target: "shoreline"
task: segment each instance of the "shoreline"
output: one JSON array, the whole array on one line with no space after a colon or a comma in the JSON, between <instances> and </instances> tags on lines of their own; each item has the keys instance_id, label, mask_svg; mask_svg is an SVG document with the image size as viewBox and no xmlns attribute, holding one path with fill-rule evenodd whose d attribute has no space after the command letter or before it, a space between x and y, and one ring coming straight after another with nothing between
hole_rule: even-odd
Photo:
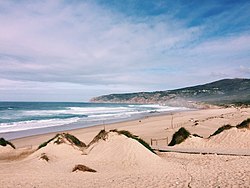
<instances>
[{"instance_id":1,"label":"shoreline","mask_svg":"<svg viewBox=\"0 0 250 188\"><path fill-rule=\"evenodd\" d=\"M120 115L119 108L117 114L112 115L112 110L107 118L105 117L100 119L99 114L95 115L91 114L96 111L89 111L90 115L89 114L90 119L87 118L88 117L86 114L86 118L78 118L76 121L72 122L67 121L62 118L54 119L60 121L60 125L55 122L51 124L42 122L43 126L39 126L41 122L34 122L30 121L31 123L31 127L28 120L27 126L24 120L24 126L20 125L13 128L11 122L5 130L3 125L2 133L0 131L0 136L8 140L12 140L20 138L44 134L61 132L65 131L69 131L79 129L96 126L107 124L111 124L123 122L136 120L143 119L150 116L160 116L177 112L182 111L194 110L189 108L181 107L167 107L162 111L160 107L158 112L157 107L153 107L154 110L150 109L151 108L149 105L149 109L146 109L141 110L140 108L144 108L146 107L140 107L137 109L132 108L132 112L136 109L139 113L132 113L131 115L129 109L122 114L124 115ZM76 108L76 112L67 112L69 113L73 113L78 114L78 112ZM106 109L103 114L106 115ZM91 117L92 115L97 117L95 118ZM106 107L101 106L101 108L106 108ZM128 108L127 106L123 108ZM74 107L79 108L81 107ZM75 108L71 107L69 108Z\"/></svg>"},{"instance_id":2,"label":"shoreline","mask_svg":"<svg viewBox=\"0 0 250 188\"><path fill-rule=\"evenodd\" d=\"M181 111L173 112L165 114L159 114L151 116L146 116L137 119L99 125L68 130L66 131L58 131L42 134L24 137L10 140L18 147L33 146L37 146L43 142L48 140L56 134L62 132L67 132L77 137L85 143L89 143L94 137L97 133L105 127L106 130L117 129L122 130L128 130L134 134L139 136L147 142L150 143L151 139L168 138L168 143L175 131L176 131L181 127L186 127L191 133L195 133L200 135L204 137L207 137L220 127L226 124L230 124L235 125L246 119L250 116L250 108L239 109L235 108L215 108L211 109L202 109L185 111ZM194 127L194 121L199 121L199 125ZM243 115L241 113L247 110L247 114ZM171 125L172 117L173 119L173 125ZM222 114L226 117L221 118ZM167 144L165 143L158 143L161 144ZM213 122L211 125L211 121Z\"/></svg>"},{"instance_id":3,"label":"shoreline","mask_svg":"<svg viewBox=\"0 0 250 188\"><path fill-rule=\"evenodd\" d=\"M104 121L97 121L92 124L90 123L82 122L78 122L67 124L56 126L47 127L23 130L0 133L0 137L4 137L6 139L10 140L14 140L29 137L41 135L45 134L54 133L64 132L76 130L86 128L98 126L102 126L112 124L114 124L126 122L135 121L146 118L151 117L163 116L176 113L178 112L193 111L198 109L190 109L186 108L188 109L180 109L171 111L159 112L144 113L129 117L130 118L112 119Z\"/></svg>"},{"instance_id":4,"label":"shoreline","mask_svg":"<svg viewBox=\"0 0 250 188\"><path fill-rule=\"evenodd\" d=\"M156 117L161 117L170 116L171 114L175 114L179 112L194 111L198 109L190 109L188 110L182 110L169 112L157 113L153 114L149 114L139 117L135 117L130 119L122 120L115 122L100 124L92 125L80 128L76 128L65 130L48 132L39 134L26 136L17 138L10 139L11 142L16 143L21 142L25 140L32 140L47 137L49 136L49 138L53 137L56 134L64 132L68 132L74 134L78 134L79 132L83 132L88 131L89 128L90 130L91 131L96 129L100 130L99 131L103 129L107 129L111 130L112 129L111 127L117 126L119 127L123 125L124 124L134 124L146 119Z\"/></svg>"}]
</instances>

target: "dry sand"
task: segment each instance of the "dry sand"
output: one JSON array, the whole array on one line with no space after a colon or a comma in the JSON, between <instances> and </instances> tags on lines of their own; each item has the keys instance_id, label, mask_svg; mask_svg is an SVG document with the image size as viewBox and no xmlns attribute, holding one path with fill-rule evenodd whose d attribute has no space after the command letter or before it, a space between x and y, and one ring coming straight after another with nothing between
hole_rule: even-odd
<instances>
[{"instance_id":1,"label":"dry sand","mask_svg":"<svg viewBox=\"0 0 250 188\"><path fill-rule=\"evenodd\" d=\"M53 137L55 133L24 138L12 141L18 148L15 152L15 158L12 157L13 149L9 148L4 149L0 147L0 187L250 187L250 156L209 155L174 153L159 153L155 155L135 140L115 133L109 133L107 140L101 140L83 151L67 143L58 145L50 143L45 147L37 151L33 151L30 147L31 144L34 149L43 142ZM128 130L144 139L150 143L151 138L164 138L168 137L168 142L170 141L172 134L182 126L186 128L192 133L196 133L201 135L207 137L224 124L236 125L246 119L250 117L250 109L226 108L228 109L211 109L194 111L180 112L170 115L151 117L139 120L108 125L105 126L106 130L113 129ZM226 152L234 149L238 151L246 150L250 150L249 141L250 139L249 134L250 130L239 130L233 129L220 135L209 141L205 141L198 138L190 138L176 148L180 147L189 149L201 148L205 149L218 148ZM69 132L88 144L93 138L104 126L97 126L88 128L70 131ZM90 172L72 171L73 167L78 164L82 164L97 171L96 173ZM18 158L18 154L21 150L27 152L34 152L28 155L24 155ZM166 140L158 141L158 146L162 147L166 146ZM49 158L48 162L40 158L44 153Z\"/></svg>"}]
</instances>

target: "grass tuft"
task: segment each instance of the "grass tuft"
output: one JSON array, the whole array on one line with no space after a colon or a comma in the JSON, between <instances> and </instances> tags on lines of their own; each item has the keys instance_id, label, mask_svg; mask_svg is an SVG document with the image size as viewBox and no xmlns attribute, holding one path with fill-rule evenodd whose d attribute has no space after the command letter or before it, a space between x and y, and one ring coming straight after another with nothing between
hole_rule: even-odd
<instances>
[{"instance_id":1,"label":"grass tuft","mask_svg":"<svg viewBox=\"0 0 250 188\"><path fill-rule=\"evenodd\" d=\"M225 125L224 125L216 130L213 134L209 136L209 138L213 136L217 135L226 130L228 130L232 128L232 127L234 127L229 124Z\"/></svg>"},{"instance_id":2,"label":"grass tuft","mask_svg":"<svg viewBox=\"0 0 250 188\"><path fill-rule=\"evenodd\" d=\"M13 149L17 149L16 148L14 145L13 143L12 145L12 143L8 141L3 138L0 138L0 144L1 146L5 146L10 145Z\"/></svg>"},{"instance_id":3,"label":"grass tuft","mask_svg":"<svg viewBox=\"0 0 250 188\"><path fill-rule=\"evenodd\" d=\"M91 172L96 172L96 170L90 168L84 165L80 164L77 165L76 164L72 171L73 172L78 171L76 170L81 171L86 172L84 171Z\"/></svg>"},{"instance_id":4,"label":"grass tuft","mask_svg":"<svg viewBox=\"0 0 250 188\"><path fill-rule=\"evenodd\" d=\"M168 146L174 146L174 145L182 143L184 141L189 137L190 133L183 127L182 127L176 132L175 132L173 136L171 141Z\"/></svg>"},{"instance_id":5,"label":"grass tuft","mask_svg":"<svg viewBox=\"0 0 250 188\"><path fill-rule=\"evenodd\" d=\"M40 159L42 159L48 162L49 160L48 156L44 153L42 153Z\"/></svg>"},{"instance_id":6,"label":"grass tuft","mask_svg":"<svg viewBox=\"0 0 250 188\"><path fill-rule=\"evenodd\" d=\"M244 128L248 128L249 130L250 126L250 118L249 118L245 120L236 126L236 128L240 129Z\"/></svg>"},{"instance_id":7,"label":"grass tuft","mask_svg":"<svg viewBox=\"0 0 250 188\"><path fill-rule=\"evenodd\" d=\"M64 138L70 142L72 144L78 147L86 147L86 144L84 143L74 136L68 133L64 133L60 134L57 134L52 138L45 142L39 145L38 149L37 150L41 149L43 147L47 146L47 144L53 141L54 140L55 140L54 143L56 144L60 144L64 142L63 139Z\"/></svg>"},{"instance_id":8,"label":"grass tuft","mask_svg":"<svg viewBox=\"0 0 250 188\"><path fill-rule=\"evenodd\" d=\"M46 146L47 146L47 144L51 142L53 140L57 138L60 134L56 134L54 137L43 143L39 145L37 150L38 150Z\"/></svg>"},{"instance_id":9,"label":"grass tuft","mask_svg":"<svg viewBox=\"0 0 250 188\"><path fill-rule=\"evenodd\" d=\"M88 145L89 146L93 144L98 142L100 140L106 140L107 138L108 131L107 133L104 129L100 131Z\"/></svg>"},{"instance_id":10,"label":"grass tuft","mask_svg":"<svg viewBox=\"0 0 250 188\"><path fill-rule=\"evenodd\" d=\"M197 134L192 134L192 136L196 137L203 138L203 137Z\"/></svg>"},{"instance_id":11,"label":"grass tuft","mask_svg":"<svg viewBox=\"0 0 250 188\"><path fill-rule=\"evenodd\" d=\"M63 133L62 135L71 143L79 147L86 147L86 144L84 143L74 136L68 133Z\"/></svg>"}]
</instances>

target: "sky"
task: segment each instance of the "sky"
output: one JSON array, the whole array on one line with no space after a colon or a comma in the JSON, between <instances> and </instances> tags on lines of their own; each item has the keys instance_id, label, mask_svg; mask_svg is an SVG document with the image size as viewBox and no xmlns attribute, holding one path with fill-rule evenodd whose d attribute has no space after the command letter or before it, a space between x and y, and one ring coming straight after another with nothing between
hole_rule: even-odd
<instances>
[{"instance_id":1,"label":"sky","mask_svg":"<svg viewBox=\"0 0 250 188\"><path fill-rule=\"evenodd\" d=\"M191 0L187 1L181 0L48 0L41 1L31 0L0 0L0 101L86 101L95 96L113 93L122 93L144 91L166 90L206 83L226 78L250 78L250 0Z\"/></svg>"}]
</instances>

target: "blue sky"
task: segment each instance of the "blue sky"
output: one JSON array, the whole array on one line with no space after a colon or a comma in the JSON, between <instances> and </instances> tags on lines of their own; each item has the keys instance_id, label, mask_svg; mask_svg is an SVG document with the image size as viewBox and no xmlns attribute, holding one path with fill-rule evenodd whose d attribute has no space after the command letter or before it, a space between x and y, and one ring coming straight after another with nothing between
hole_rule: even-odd
<instances>
[{"instance_id":1,"label":"blue sky","mask_svg":"<svg viewBox=\"0 0 250 188\"><path fill-rule=\"evenodd\" d=\"M104 94L143 91L165 90L205 83L225 78L234 78L239 77L250 78L250 1L209 0L205 1L157 0L110 0L62 1L58 0L32 1L0 1L0 101L88 101L91 97Z\"/></svg>"}]
</instances>

